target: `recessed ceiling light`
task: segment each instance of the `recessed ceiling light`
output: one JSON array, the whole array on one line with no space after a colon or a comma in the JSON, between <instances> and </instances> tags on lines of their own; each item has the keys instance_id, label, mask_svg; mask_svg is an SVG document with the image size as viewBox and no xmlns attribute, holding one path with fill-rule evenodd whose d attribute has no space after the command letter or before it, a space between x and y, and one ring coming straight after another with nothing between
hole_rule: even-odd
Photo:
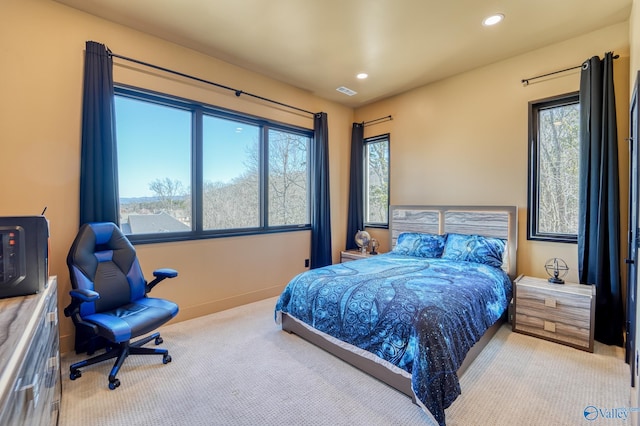
<instances>
[{"instance_id":1,"label":"recessed ceiling light","mask_svg":"<svg viewBox=\"0 0 640 426\"><path fill-rule=\"evenodd\" d=\"M366 73L360 73L355 76L359 79L366 79L368 76L368 74Z\"/></svg>"},{"instance_id":2,"label":"recessed ceiling light","mask_svg":"<svg viewBox=\"0 0 640 426\"><path fill-rule=\"evenodd\" d=\"M486 26L490 26L495 25L500 22L504 19L504 15L502 14L495 14L488 17L483 20L483 25Z\"/></svg>"}]
</instances>

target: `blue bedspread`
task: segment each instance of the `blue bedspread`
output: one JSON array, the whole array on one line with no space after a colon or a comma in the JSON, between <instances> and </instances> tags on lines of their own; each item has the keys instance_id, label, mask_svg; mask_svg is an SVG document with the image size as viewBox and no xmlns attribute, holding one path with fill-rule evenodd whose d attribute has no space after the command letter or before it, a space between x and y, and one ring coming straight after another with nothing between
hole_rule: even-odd
<instances>
[{"instance_id":1,"label":"blue bedspread","mask_svg":"<svg viewBox=\"0 0 640 426\"><path fill-rule=\"evenodd\" d=\"M506 310L511 296L511 282L505 272L497 268L477 263L413 257L389 253L359 260L307 271L297 276L287 285L276 305L276 314L283 312L321 331L374 354L411 374L413 391L422 405L428 409L440 424L445 424L444 411L461 392L456 372L469 350Z\"/></svg>"}]
</instances>

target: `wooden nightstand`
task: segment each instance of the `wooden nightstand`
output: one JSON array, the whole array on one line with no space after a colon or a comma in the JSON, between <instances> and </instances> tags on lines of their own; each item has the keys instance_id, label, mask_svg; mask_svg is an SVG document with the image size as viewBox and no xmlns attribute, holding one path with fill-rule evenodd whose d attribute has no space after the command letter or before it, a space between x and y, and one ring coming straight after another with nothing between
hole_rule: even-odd
<instances>
[{"instance_id":1,"label":"wooden nightstand","mask_svg":"<svg viewBox=\"0 0 640 426\"><path fill-rule=\"evenodd\" d=\"M571 283L559 284L551 284L547 280L525 276L519 276L514 283L515 318L513 322L513 331L531 335L587 351L593 352L594 338L595 296L596 289L594 285L584 285Z\"/></svg>"},{"instance_id":2,"label":"wooden nightstand","mask_svg":"<svg viewBox=\"0 0 640 426\"><path fill-rule=\"evenodd\" d=\"M371 255L369 252L363 253L359 250L347 250L345 251L341 251L341 255L340 262L342 263L355 260L362 259L374 256L377 256L375 255Z\"/></svg>"}]
</instances>

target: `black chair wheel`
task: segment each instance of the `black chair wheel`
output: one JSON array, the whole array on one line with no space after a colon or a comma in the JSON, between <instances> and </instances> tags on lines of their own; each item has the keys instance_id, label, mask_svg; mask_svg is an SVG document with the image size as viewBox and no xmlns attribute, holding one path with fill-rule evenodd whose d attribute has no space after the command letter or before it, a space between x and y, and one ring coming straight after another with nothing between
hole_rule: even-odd
<instances>
[{"instance_id":1,"label":"black chair wheel","mask_svg":"<svg viewBox=\"0 0 640 426\"><path fill-rule=\"evenodd\" d=\"M160 336L155 339L155 344L158 345L162 344L163 342L163 338Z\"/></svg>"},{"instance_id":2,"label":"black chair wheel","mask_svg":"<svg viewBox=\"0 0 640 426\"><path fill-rule=\"evenodd\" d=\"M114 380L109 382L109 389L113 390L120 386L120 384L121 384L119 379L114 379Z\"/></svg>"},{"instance_id":3,"label":"black chair wheel","mask_svg":"<svg viewBox=\"0 0 640 426\"><path fill-rule=\"evenodd\" d=\"M166 364L172 361L172 359L170 355L169 354L165 354L164 356L163 354L163 364Z\"/></svg>"},{"instance_id":4,"label":"black chair wheel","mask_svg":"<svg viewBox=\"0 0 640 426\"><path fill-rule=\"evenodd\" d=\"M69 376L70 380L76 380L76 379L81 377L82 375L80 370L72 370Z\"/></svg>"}]
</instances>

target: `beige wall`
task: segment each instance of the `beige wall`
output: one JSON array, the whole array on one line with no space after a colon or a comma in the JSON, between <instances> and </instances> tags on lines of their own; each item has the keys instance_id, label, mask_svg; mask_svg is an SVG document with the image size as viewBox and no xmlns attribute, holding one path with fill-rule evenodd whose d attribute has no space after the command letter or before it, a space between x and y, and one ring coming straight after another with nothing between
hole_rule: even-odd
<instances>
[{"instance_id":1,"label":"beige wall","mask_svg":"<svg viewBox=\"0 0 640 426\"><path fill-rule=\"evenodd\" d=\"M48 0L3 0L1 5L0 46L0 140L2 151L0 216L39 214L46 205L51 237L50 272L58 276L61 310L68 302L69 280L65 260L68 249L77 231L79 216L79 172L83 62L85 41L92 40L104 43L115 53L180 71L312 111L327 111L329 119L332 217L335 260L339 260L339 249L344 243L346 212L337 206L344 206L347 200L348 152L353 110L320 99L306 92L167 42L94 17ZM173 267L181 272L178 278L164 282L153 291L154 296L171 298L180 305L180 313L176 320L182 320L279 294L293 275L304 270L304 259L309 257L309 231L276 234L137 246L143 269L148 278L156 267ZM116 59L114 77L115 81L198 99L216 105L309 128L314 127L310 116L297 114L243 97L238 98L230 92L154 74L148 69L141 70ZM69 319L61 318L61 347L64 352L72 348L73 327Z\"/></svg>"},{"instance_id":2,"label":"beige wall","mask_svg":"<svg viewBox=\"0 0 640 426\"><path fill-rule=\"evenodd\" d=\"M356 110L356 121L366 121L392 114L393 120L365 127L365 137L389 132L391 140L391 204L476 204L515 205L519 208L518 273L545 277L544 262L551 257L565 258L571 269L568 279L577 280L577 245L531 241L526 240L527 192L528 102L579 90L579 70L533 81L527 87L520 83L522 79L578 65L591 56L613 51L621 56L615 63L615 80L618 110L622 227L626 232L627 202L628 150L625 140L628 126L629 26L625 23L613 26L444 80ZM386 243L388 239L386 231L371 230L375 237Z\"/></svg>"}]
</instances>

